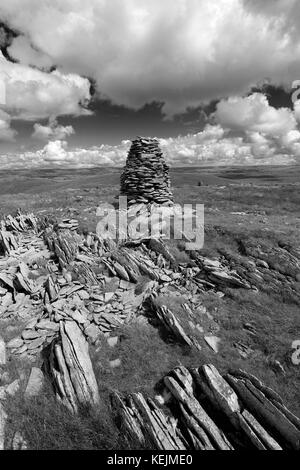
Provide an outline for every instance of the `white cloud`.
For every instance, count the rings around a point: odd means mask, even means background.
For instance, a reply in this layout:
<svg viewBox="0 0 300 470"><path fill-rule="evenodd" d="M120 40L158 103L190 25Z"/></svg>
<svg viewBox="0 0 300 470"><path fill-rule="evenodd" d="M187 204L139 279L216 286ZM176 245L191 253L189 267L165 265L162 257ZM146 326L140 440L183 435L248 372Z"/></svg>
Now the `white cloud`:
<svg viewBox="0 0 300 470"><path fill-rule="evenodd" d="M12 119L17 119L34 120L65 115L74 115L89 114L90 112L82 107L79 103L86 103L90 98L89 81L75 74L64 74L58 71L47 73L23 65L12 63L6 60L0 52L0 69L3 73L6 89L6 103L4 108Z"/></svg>
<svg viewBox="0 0 300 470"><path fill-rule="evenodd" d="M251 151L251 145L243 141L242 137L231 137L226 135L225 131L218 126L212 126L208 125L202 132L181 137L165 139L161 141L161 145L168 162L172 165L190 165L213 164L240 164L251 161L254 161L254 157Z"/></svg>
<svg viewBox="0 0 300 470"><path fill-rule="evenodd" d="M16 135L16 131L10 128L10 116L6 113L0 109L0 141L12 141L14 140Z"/></svg>
<svg viewBox="0 0 300 470"><path fill-rule="evenodd" d="M56 120L50 120L48 125L44 126L38 123L34 123L34 131L32 137L39 140L63 140L67 137L75 133L75 132L72 126L63 126L58 124Z"/></svg>
<svg viewBox="0 0 300 470"><path fill-rule="evenodd" d="M138 0L90 0L86 2L79 0L52 1L44 0L0 0L0 17L28 37L16 39L10 47L10 53L22 62L39 65L52 62L64 73L75 73L95 78L103 96L107 96L117 103L137 108L154 99L166 102L164 111L170 114L184 111L186 107L231 95L244 94L252 86L270 76L274 84L285 84L289 89L292 81L300 77L300 2L296 0L243 0Z"/></svg>
<svg viewBox="0 0 300 470"><path fill-rule="evenodd" d="M297 124L295 116L292 110L285 108L276 109L269 104L266 96L261 93L254 93L246 97L232 97L225 100L221 100L217 105L215 116L216 121L222 126L234 130L245 131L264 134L268 136L274 136L283 135L296 128Z"/></svg>
<svg viewBox="0 0 300 470"><path fill-rule="evenodd" d="M44 162L54 163L67 162L69 158L69 156L66 150L67 145L66 141L55 140L57 141L52 141L48 142L42 151L42 155Z"/></svg>
<svg viewBox="0 0 300 470"><path fill-rule="evenodd" d="M203 165L281 164L296 163L300 158L300 132L297 128L297 123L293 111L288 109L276 109L270 106L263 95L257 93L245 98L231 98L220 102L214 115L215 124L207 124L201 132L173 138L158 139L167 161L172 166ZM116 146L104 145L87 149L69 149L66 141L58 138L47 143L43 149L36 152L29 152L21 154L18 161L17 156L10 160L6 157L0 158L0 163L2 167L23 163L21 167L32 166L65 166L69 167L116 166L124 165L131 141L125 140ZM59 135L66 137L70 130L66 131L67 127L58 126L57 122L52 120L48 126L35 126L35 132L52 138Z"/></svg>

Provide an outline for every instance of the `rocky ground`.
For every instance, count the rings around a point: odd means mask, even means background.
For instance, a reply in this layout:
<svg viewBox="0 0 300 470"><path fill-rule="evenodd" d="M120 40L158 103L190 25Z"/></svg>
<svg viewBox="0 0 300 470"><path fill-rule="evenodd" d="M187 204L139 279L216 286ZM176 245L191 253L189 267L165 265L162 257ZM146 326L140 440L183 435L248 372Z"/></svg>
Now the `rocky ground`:
<svg viewBox="0 0 300 470"><path fill-rule="evenodd" d="M11 198L8 193L1 195L3 218L0 240L2 255L0 259L0 314L1 330L0 353L0 444L7 448L117 448L129 446L147 448L299 448L299 365L292 362L293 342L300 339L299 301L300 289L300 253L297 237L299 218L298 181L265 181L230 181L207 170L207 180L198 185L195 175L192 183L173 175L175 201L184 203L197 202L205 204L206 236L204 248L199 252L186 252L182 243L145 239L134 245L126 244L121 247L95 236L96 208L100 202L113 200L118 191L117 186L94 186L94 176L59 175L51 190L47 185L37 194L30 187ZM101 409L102 419L109 428L99 432L99 424L85 410L86 406ZM57 430L49 413L49 402L56 418L61 413L63 425ZM8 218L14 204L29 212ZM69 443L66 436L71 427L76 439ZM117 176L114 170L109 173L112 182ZM125 430L124 441L120 440L120 429ZM52 437L60 433L60 444ZM42 438L39 426L44 422ZM34 415L34 425L27 413Z"/></svg>

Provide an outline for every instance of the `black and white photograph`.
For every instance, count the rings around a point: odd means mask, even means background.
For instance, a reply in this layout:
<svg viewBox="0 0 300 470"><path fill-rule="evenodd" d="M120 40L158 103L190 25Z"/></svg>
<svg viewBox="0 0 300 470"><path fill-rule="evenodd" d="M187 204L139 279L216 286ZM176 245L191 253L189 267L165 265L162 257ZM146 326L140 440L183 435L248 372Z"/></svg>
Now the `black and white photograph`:
<svg viewBox="0 0 300 470"><path fill-rule="evenodd" d="M261 450L300 451L300 0L0 0L0 445L1 455L20 455L11 451L97 451L98 467L144 468L200 465L204 450L256 451Z"/></svg>

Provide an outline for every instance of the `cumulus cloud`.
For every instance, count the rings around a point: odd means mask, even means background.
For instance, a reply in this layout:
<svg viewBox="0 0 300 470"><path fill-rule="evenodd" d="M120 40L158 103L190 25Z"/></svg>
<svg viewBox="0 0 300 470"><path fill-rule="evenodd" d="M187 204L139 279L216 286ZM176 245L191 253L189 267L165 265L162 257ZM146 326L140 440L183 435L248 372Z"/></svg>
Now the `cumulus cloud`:
<svg viewBox="0 0 300 470"><path fill-rule="evenodd" d="M15 138L16 134L17 134L15 130L11 129L10 124L10 116L6 113L0 109L0 141L13 141Z"/></svg>
<svg viewBox="0 0 300 470"><path fill-rule="evenodd" d="M67 163L68 157L69 157L67 151L66 153L67 142L65 141L55 140L57 141L52 141L48 142L42 151L42 154L44 162L56 163L63 162Z"/></svg>
<svg viewBox="0 0 300 470"><path fill-rule="evenodd" d="M31 168L54 167L68 167L73 168L105 166L120 166L124 165L130 145L130 141L122 141L119 145L115 146L105 145L95 146L87 149L81 148L69 149L67 141L62 140L51 140L43 148L34 152L30 151L18 154L12 154L0 155L0 165L2 169L11 168Z"/></svg>
<svg viewBox="0 0 300 470"><path fill-rule="evenodd" d="M251 147L251 153L255 159L263 159L265 163L273 162L274 155L280 156L280 161L284 161L285 157L287 162L296 161L300 155L300 134L298 127L300 104L300 100L296 101L294 110L286 108L282 108L276 109L268 104L267 97L260 93L255 93L246 97L232 97L219 102L213 117L216 122L230 133L237 132L243 137L243 142L249 143Z"/></svg>
<svg viewBox="0 0 300 470"><path fill-rule="evenodd" d="M214 115L217 122L227 129L251 132L256 132L271 136L283 135L296 128L297 124L295 116L292 110L285 108L276 109L269 105L267 98L263 93L255 93L246 97L232 97L226 100L222 100L217 104L217 108Z"/></svg>
<svg viewBox="0 0 300 470"><path fill-rule="evenodd" d="M24 35L13 40L8 52L22 63L40 66L55 64L62 73L72 73L92 77L96 80L101 94L120 104L139 109L145 102L160 101L165 103L164 111L168 114L183 112L187 107L232 95L244 94L254 85L269 76L274 84L285 84L289 89L292 81L300 77L300 3L296 0L182 0L175 2L171 0L90 0L86 2L79 0L50 1L46 0L0 0L0 16Z"/></svg>
<svg viewBox="0 0 300 470"><path fill-rule="evenodd" d="M35 123L33 127L34 131L32 137L39 140L63 140L67 137L75 133L75 132L72 126L66 126L58 125L57 120L49 120L49 124L45 126L38 123Z"/></svg>
<svg viewBox="0 0 300 470"><path fill-rule="evenodd" d="M90 85L89 81L75 74L64 74L58 71L47 73L23 65L12 63L6 60L0 52L0 68L5 86L6 92L6 100L4 108L7 113L14 119L36 120L46 118L50 116L72 115L91 114L88 110L80 105L86 103L90 98Z"/></svg>
<svg viewBox="0 0 300 470"><path fill-rule="evenodd" d="M222 127L220 123L216 124L207 124L201 132L173 138L159 139L167 162L172 166L226 165L261 164L285 164L297 162L300 157L300 132L296 128L288 130L284 133L274 134L273 129L268 133L262 133L261 130L265 129L263 117L255 114L256 121L263 124L259 132L254 124L246 127L246 132L241 132L237 135L235 126L231 129L227 127ZM15 156L0 156L0 163L2 168L11 166L34 167L53 166L64 167L124 166L131 141L125 140L116 146L104 145L87 149L69 149L66 140L55 140L47 143L44 148L35 152L27 152L20 155L19 159ZM249 106L249 101L246 97L243 102L247 110ZM265 106L261 106L261 113L264 117ZM239 101L240 114L243 115L243 110ZM229 106L233 103L229 100Z"/></svg>

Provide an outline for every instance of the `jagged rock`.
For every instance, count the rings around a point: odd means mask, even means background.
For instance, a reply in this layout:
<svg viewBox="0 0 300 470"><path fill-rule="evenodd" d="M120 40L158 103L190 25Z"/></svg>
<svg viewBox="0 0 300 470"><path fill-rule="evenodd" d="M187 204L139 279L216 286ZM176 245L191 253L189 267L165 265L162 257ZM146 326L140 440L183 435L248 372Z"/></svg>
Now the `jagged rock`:
<svg viewBox="0 0 300 470"><path fill-rule="evenodd" d="M17 249L17 243L15 238L13 234L12 233L5 230L0 230L0 247L4 253L9 254L12 252L10 251Z"/></svg>
<svg viewBox="0 0 300 470"><path fill-rule="evenodd" d="M285 370L282 364L277 360L270 360L269 363L270 367L277 373L284 375L285 375Z"/></svg>
<svg viewBox="0 0 300 470"><path fill-rule="evenodd" d="M168 331L173 335L179 339L179 341L197 349L200 350L202 349L200 344L198 341L197 336L187 333L182 325L180 321L180 315L176 316L172 311L165 306L156 305L154 308L159 319Z"/></svg>
<svg viewBox="0 0 300 470"><path fill-rule="evenodd" d="M268 395L254 385L258 382L250 380L251 376L235 374L237 375L227 374L226 379L237 393L242 401L253 415L259 421L263 421L265 429L274 435L279 444L285 447L296 450L300 450L300 420L294 416L279 402L273 398L269 398Z"/></svg>
<svg viewBox="0 0 300 470"><path fill-rule="evenodd" d="M27 398L33 397L38 395L39 394L43 387L44 381L44 377L43 373L40 368L34 367L31 370L27 385L25 391L24 396Z"/></svg>
<svg viewBox="0 0 300 470"><path fill-rule="evenodd" d="M262 449L281 450L280 446L264 429L259 423L247 410L243 410L241 403L236 393L219 373L213 365L205 365L193 372L193 376L200 390L207 396L210 401L212 406L216 406L228 419L240 438L243 437L246 443L252 445L258 449Z"/></svg>
<svg viewBox="0 0 300 470"><path fill-rule="evenodd" d="M284 271L289 272L289 266L278 269L263 253L256 253L251 272L225 259L211 260L197 255L192 268L183 263L178 264L162 239L144 238L123 244L91 234L84 236L78 235L75 221L63 221L55 227L43 228L48 250L40 234L36 232L37 221L25 218L19 214L17 218L8 217L0 227L0 268L0 319L20 318L27 324L21 338L15 338L7 344L11 354L34 360L42 346L51 343L44 351L46 368L52 379L57 397L75 413L81 404L97 405L99 401L97 385L88 352L88 345L85 335L94 342L125 322L147 320L144 316L148 307L146 300L157 301L154 311L161 324L181 343L201 350L201 342L209 338L210 346L218 350L214 339L220 328L209 313L202 307L201 294L206 289L218 290L227 287L253 288L262 285L267 276L271 276L274 287L278 286ZM278 395L253 376L240 370L223 377L211 365L190 371L180 367L167 375L164 381L169 398L157 400L163 408L154 403L150 398L139 394L115 398L127 432L144 444L149 440L156 449L213 449L218 448L299 449L299 419L286 408ZM131 216L138 210L145 220L157 211L158 206L147 203L156 196L149 186L153 184L150 178L143 189L140 205L131 209ZM287 282L292 283L300 271L299 261L280 251L283 264L288 260L292 265L293 271ZM19 380L8 384L1 379L0 398L15 393L19 386ZM179 309L169 306L168 300L161 306L162 292L166 300L171 291L172 298L178 297ZM47 263L48 276L38 272L39 257ZM244 324L247 334L256 334L255 324ZM240 353L247 354L246 346L240 342L235 344ZM258 260L265 257L272 270Z"/></svg>
<svg viewBox="0 0 300 470"><path fill-rule="evenodd" d="M98 388L88 350L88 344L83 334L78 326L75 322L68 321L66 322L60 322L60 338L55 340L51 345L51 352L49 357L46 361L45 366L53 381L55 387L57 398L73 412L78 412L78 404L94 406L99 404L99 395Z"/></svg>
<svg viewBox="0 0 300 470"><path fill-rule="evenodd" d="M63 219L61 223L58 224L58 228L60 229L64 229L75 230L77 229L79 225L78 220L74 219Z"/></svg>
<svg viewBox="0 0 300 470"><path fill-rule="evenodd" d="M37 220L34 214L22 214L22 213L18 211L17 215L14 217L10 215L7 216L3 221L3 223L6 229L9 230L22 232L30 229L35 230L37 229Z"/></svg>
<svg viewBox="0 0 300 470"><path fill-rule="evenodd" d="M245 359L249 357L254 351L248 346L240 341L238 342L234 342L233 344L234 346L237 350L241 357L242 357Z"/></svg>
<svg viewBox="0 0 300 470"><path fill-rule="evenodd" d="M139 440L143 445L146 438L152 442L155 447L160 450L186 450L184 439L178 429L176 419L169 418L150 398L145 399L141 393L136 393L131 395L125 399L115 392L113 395L113 404L120 417L124 422L125 429L129 436Z"/></svg>
<svg viewBox="0 0 300 470"><path fill-rule="evenodd" d="M300 420L289 411L282 403L280 397L272 390L264 385L255 377L240 370L222 377L213 365L204 365L197 369L188 370L183 367L178 367L164 377L164 382L169 394L164 400L165 390L156 399L157 403L167 408L161 409L148 397L138 393L122 396L114 392L112 398L112 404L122 421L122 429L133 442L137 440L143 445L149 439L156 449L167 450L182 448L203 450L222 449L259 449L278 450L292 448L297 448L297 436L299 439ZM258 396L261 403L257 411L251 410L244 400L244 390L232 387L232 383L237 381L248 382L247 387L252 384L252 392ZM282 414L277 424L273 421L271 427L269 415L270 404L274 405L278 413ZM260 409L266 405L268 409L263 416ZM250 407L254 406L250 401Z"/></svg>
<svg viewBox="0 0 300 470"><path fill-rule="evenodd" d="M179 403L186 425L191 431L194 434L202 449L212 449L229 450L233 448L230 443L222 431L220 431L218 427L205 411L194 395L193 382L192 376L186 368L182 367L175 369L171 375L168 375L163 379L166 386Z"/></svg>

